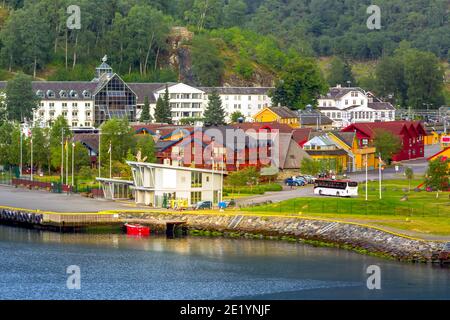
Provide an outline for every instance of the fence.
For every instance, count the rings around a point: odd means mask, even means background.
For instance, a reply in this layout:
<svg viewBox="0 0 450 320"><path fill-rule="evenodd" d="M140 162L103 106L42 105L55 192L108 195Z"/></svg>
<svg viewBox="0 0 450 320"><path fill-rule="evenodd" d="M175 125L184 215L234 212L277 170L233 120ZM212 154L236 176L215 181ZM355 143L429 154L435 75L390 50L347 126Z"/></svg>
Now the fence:
<svg viewBox="0 0 450 320"><path fill-rule="evenodd" d="M242 209L246 211L286 214L319 214L348 215L371 215L375 216L380 215L387 216L424 217L450 217L450 202L432 203L422 202L424 203L407 203L400 205L394 205L389 200L379 201L364 201L356 199L328 199L324 200L319 198L315 199L302 199L301 198L274 204L266 203L254 204Z"/></svg>

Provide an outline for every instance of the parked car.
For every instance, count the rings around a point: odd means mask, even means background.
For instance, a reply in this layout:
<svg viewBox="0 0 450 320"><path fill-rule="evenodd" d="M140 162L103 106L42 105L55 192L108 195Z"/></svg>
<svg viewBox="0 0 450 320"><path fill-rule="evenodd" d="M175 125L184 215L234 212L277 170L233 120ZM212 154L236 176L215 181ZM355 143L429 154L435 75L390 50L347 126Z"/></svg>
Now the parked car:
<svg viewBox="0 0 450 320"><path fill-rule="evenodd" d="M237 206L236 205L236 204L235 200L231 199L232 200L225 200L224 203L226 204L226 208L233 207Z"/></svg>
<svg viewBox="0 0 450 320"><path fill-rule="evenodd" d="M310 175L304 175L305 178L308 179L308 183L313 184L315 182L316 178Z"/></svg>
<svg viewBox="0 0 450 320"><path fill-rule="evenodd" d="M304 175L300 175L295 177L297 178L295 179L299 179L304 181L306 185L307 184L312 183L311 180L311 179Z"/></svg>
<svg viewBox="0 0 450 320"><path fill-rule="evenodd" d="M288 178L284 180L285 185L290 186L302 186L306 185L306 182L302 179L298 179L295 177L293 178Z"/></svg>
<svg viewBox="0 0 450 320"><path fill-rule="evenodd" d="M208 209L212 209L213 205L211 201L200 201L194 206L194 210L201 210Z"/></svg>

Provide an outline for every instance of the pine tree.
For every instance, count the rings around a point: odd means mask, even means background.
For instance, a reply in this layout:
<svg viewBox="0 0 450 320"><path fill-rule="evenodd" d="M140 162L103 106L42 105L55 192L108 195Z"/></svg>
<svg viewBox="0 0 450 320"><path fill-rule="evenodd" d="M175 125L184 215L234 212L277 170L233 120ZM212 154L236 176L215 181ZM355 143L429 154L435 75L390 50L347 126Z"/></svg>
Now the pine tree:
<svg viewBox="0 0 450 320"><path fill-rule="evenodd" d="M150 109L148 96L146 96L144 102L144 104L140 119L140 121L144 123L148 123L152 121L152 118L150 113Z"/></svg>
<svg viewBox="0 0 450 320"><path fill-rule="evenodd" d="M204 123L207 125L224 125L225 123L225 113L222 107L222 103L220 97L216 91L213 91L209 96L209 100L208 105L204 113Z"/></svg>
<svg viewBox="0 0 450 320"><path fill-rule="evenodd" d="M165 93L163 97L160 96L157 101L155 109L155 121L158 123L165 123L172 124L171 110L170 105L168 87L166 84L166 88Z"/></svg>

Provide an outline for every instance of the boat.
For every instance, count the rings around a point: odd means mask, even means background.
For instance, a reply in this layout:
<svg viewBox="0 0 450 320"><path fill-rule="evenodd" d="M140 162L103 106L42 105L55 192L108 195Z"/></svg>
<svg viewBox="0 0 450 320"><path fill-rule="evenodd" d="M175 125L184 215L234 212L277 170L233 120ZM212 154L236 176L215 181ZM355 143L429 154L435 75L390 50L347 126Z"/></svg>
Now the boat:
<svg viewBox="0 0 450 320"><path fill-rule="evenodd" d="M127 234L129 235L140 236L149 236L150 234L150 229L149 227L138 224L130 224L126 223L125 225Z"/></svg>

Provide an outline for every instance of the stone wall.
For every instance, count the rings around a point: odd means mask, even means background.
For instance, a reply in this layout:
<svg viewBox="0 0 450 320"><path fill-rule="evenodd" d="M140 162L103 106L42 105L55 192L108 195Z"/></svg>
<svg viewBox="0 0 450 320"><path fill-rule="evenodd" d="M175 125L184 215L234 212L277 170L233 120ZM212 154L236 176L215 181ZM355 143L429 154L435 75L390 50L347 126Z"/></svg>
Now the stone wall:
<svg viewBox="0 0 450 320"><path fill-rule="evenodd" d="M357 224L300 218L240 215L182 214L147 213L145 214L121 214L121 219L125 221L133 221L161 228L166 222L175 221L186 221L189 229L239 233L243 235L247 233L268 236L288 236L300 239L324 242L368 252L390 256L399 260L412 261L430 261L432 252L441 249L442 243L420 240L394 234L386 231Z"/></svg>

